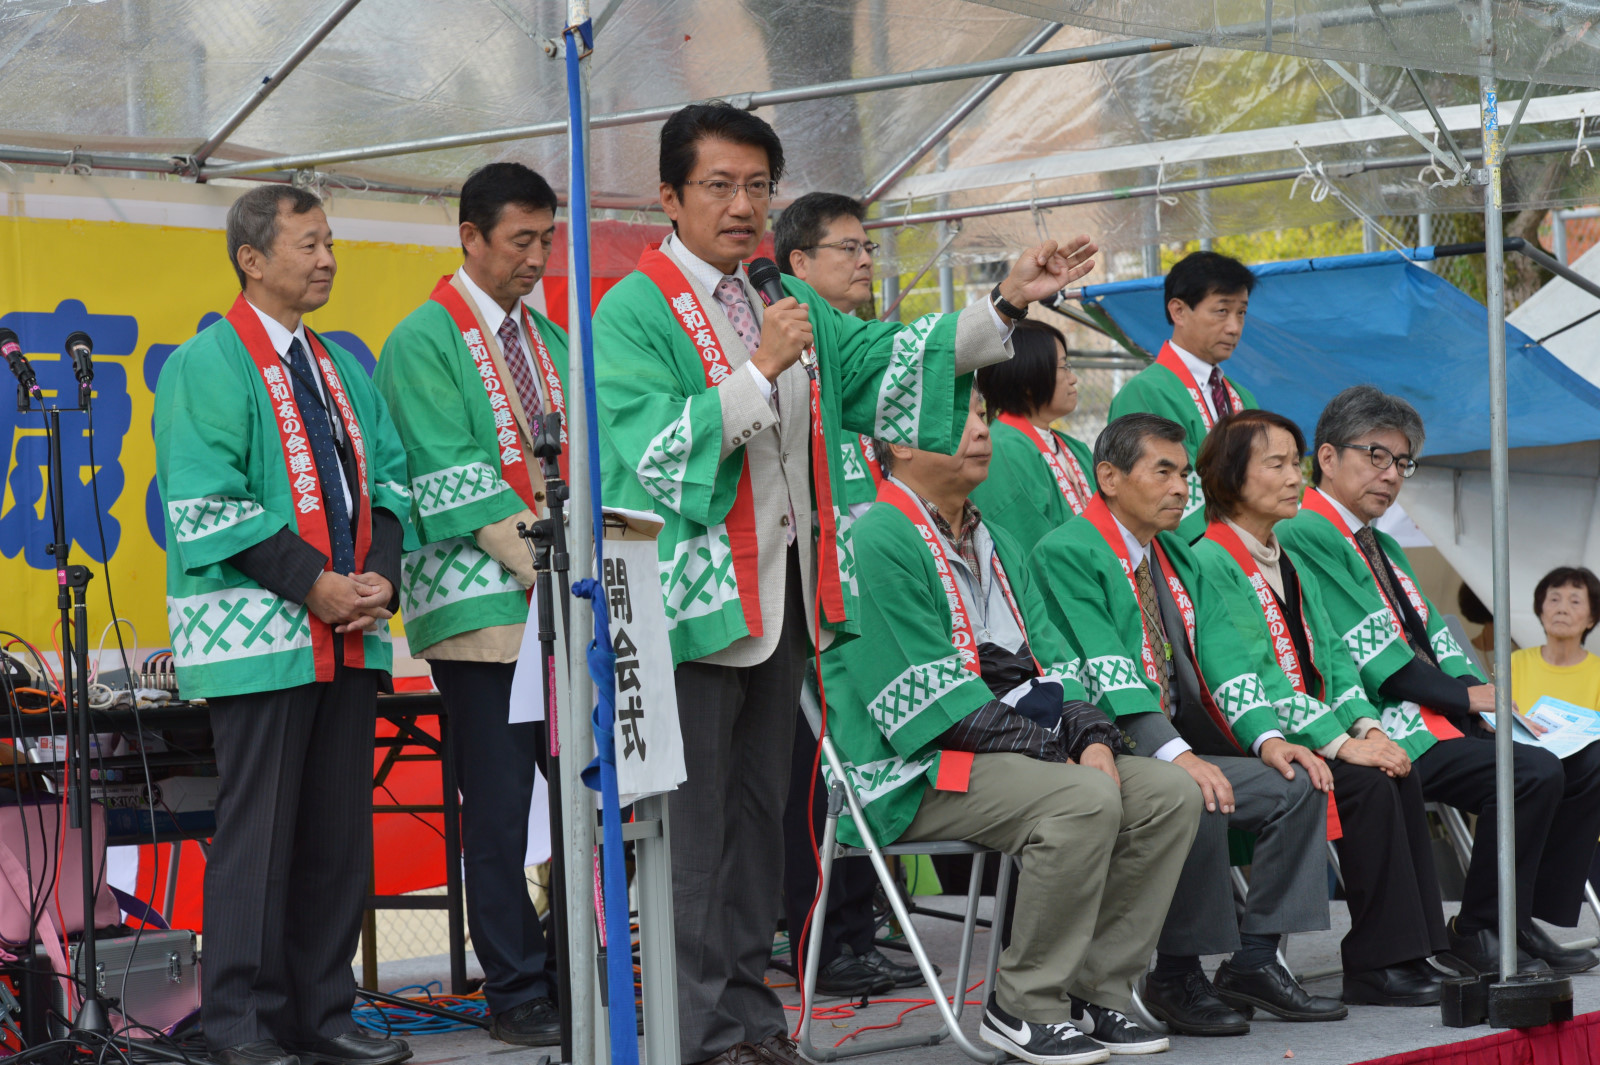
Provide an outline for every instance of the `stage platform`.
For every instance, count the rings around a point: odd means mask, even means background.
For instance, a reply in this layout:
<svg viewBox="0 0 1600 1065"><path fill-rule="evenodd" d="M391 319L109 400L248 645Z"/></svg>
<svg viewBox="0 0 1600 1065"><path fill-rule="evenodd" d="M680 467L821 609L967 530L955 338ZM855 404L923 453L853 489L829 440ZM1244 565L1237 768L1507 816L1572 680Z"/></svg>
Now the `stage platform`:
<svg viewBox="0 0 1600 1065"><path fill-rule="evenodd" d="M1290 1061L1295 1065L1347 1065L1435 1046L1482 1038L1498 1031L1485 1026L1462 1030L1441 1026L1437 1007L1410 1009L1353 1007L1348 1020L1324 1024L1290 1024L1260 1014L1245 1037L1210 1039L1175 1037L1170 1052L1142 1059L1156 1065L1262 1065ZM555 1060L556 1050L512 1047L492 1040L483 1031L416 1037L414 1065L535 1065L546 1052ZM1334 930L1291 937L1287 957L1296 971L1314 971L1338 964L1338 942L1349 922L1343 903L1333 903ZM448 977L448 961L443 955L380 965L380 977L384 990ZM911 1002L874 1003L864 1010L853 1010L851 1019L817 1023L815 1041L833 1043L858 1026L891 1023ZM862 1060L883 1065L959 1065L970 1060L947 1042L933 1047L925 1046L874 1055ZM959 924L920 916L916 920L935 961L949 973L956 960ZM1576 1014L1600 1011L1600 969L1573 978ZM788 1005L799 1003L790 977L769 969L770 979ZM930 1007L907 1015L903 1029L929 1030L937 1014ZM1551 930L1560 939L1600 933L1587 907L1579 933ZM1339 992L1338 976L1310 982L1313 991L1336 996ZM947 896L918 900L929 907L954 909L960 901ZM974 1034L980 1010L969 1006L964 1029ZM979 930L976 957L984 958L988 934ZM895 994L897 998L918 999L925 997L921 988ZM841 1006L840 1000L823 1000L819 1006ZM471 973L480 974L475 959L468 958ZM1208 972L1221 959L1207 959Z"/></svg>

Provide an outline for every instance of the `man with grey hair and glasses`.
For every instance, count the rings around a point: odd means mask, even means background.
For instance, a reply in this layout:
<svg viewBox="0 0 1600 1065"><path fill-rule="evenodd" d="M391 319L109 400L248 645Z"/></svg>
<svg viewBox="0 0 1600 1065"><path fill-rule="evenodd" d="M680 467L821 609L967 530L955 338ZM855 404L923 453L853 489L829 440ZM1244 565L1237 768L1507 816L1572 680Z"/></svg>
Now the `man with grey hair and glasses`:
<svg viewBox="0 0 1600 1065"><path fill-rule="evenodd" d="M179 347L162 370L156 393L153 430L167 547L167 608L179 685L187 698L207 701L221 787L205 878L202 1020L212 1062L222 1065L395 1065L411 1056L406 1042L365 1033L350 1016L356 989L350 966L359 935L370 873L376 692L389 687L392 651L385 631L396 602L402 549L413 547L405 451L377 391L354 356L305 325L305 316L327 305L336 269L330 224L315 194L279 184L249 190L235 201L227 217L227 251L242 290L228 314Z"/></svg>
<svg viewBox="0 0 1600 1065"><path fill-rule="evenodd" d="M1439 960L1462 974L1498 972L1496 849L1495 745L1481 714L1493 711L1495 691L1452 638L1442 613L1420 592L1414 570L1397 540L1372 526L1396 500L1406 478L1415 472L1425 436L1421 417L1406 400L1365 384L1346 389L1330 401L1316 424L1312 487L1296 516L1276 526L1281 543L1295 555L1301 581L1314 582L1360 674L1366 698L1382 712L1381 728L1410 755L1426 798L1478 815L1478 830L1457 916L1448 923L1449 947ZM1577 925L1588 866L1600 831L1600 749L1591 747L1563 762L1549 751L1519 743L1514 747L1518 969L1579 973L1600 963L1593 951L1562 947L1534 922L1533 917L1562 927Z"/></svg>

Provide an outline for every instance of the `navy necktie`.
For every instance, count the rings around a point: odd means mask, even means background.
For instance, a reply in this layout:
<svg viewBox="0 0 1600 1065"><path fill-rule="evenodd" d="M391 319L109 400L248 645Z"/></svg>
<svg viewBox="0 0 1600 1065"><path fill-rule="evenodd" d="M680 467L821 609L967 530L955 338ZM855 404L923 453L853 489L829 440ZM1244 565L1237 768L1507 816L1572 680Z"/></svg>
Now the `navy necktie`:
<svg viewBox="0 0 1600 1065"><path fill-rule="evenodd" d="M314 385L314 373L300 339L293 338L286 355L292 374L294 396L311 449L326 511L331 553L334 572L352 574L355 567L354 547L349 513L342 486L342 468L328 413Z"/></svg>

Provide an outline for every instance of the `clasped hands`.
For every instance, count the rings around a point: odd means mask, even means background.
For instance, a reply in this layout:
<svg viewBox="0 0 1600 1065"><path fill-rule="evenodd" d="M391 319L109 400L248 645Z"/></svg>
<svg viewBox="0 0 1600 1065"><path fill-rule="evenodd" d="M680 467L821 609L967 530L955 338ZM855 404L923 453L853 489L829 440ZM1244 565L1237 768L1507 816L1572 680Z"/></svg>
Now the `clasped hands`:
<svg viewBox="0 0 1600 1065"><path fill-rule="evenodd" d="M388 606L394 595L393 584L385 577L373 571L347 575L325 570L317 579L306 596L305 603L318 618L333 626L336 633L374 631L380 623L393 615Z"/></svg>
<svg viewBox="0 0 1600 1065"><path fill-rule="evenodd" d="M1078 236L1064 245L1050 240L1021 254L1000 286L1001 296L1015 307L1024 308L1033 301L1048 298L1089 273L1094 267L1093 257L1099 248L1086 236ZM766 308L762 320L760 344L752 357L752 363L769 381L776 382L778 376L797 361L803 351L815 342L807 304L787 296Z"/></svg>

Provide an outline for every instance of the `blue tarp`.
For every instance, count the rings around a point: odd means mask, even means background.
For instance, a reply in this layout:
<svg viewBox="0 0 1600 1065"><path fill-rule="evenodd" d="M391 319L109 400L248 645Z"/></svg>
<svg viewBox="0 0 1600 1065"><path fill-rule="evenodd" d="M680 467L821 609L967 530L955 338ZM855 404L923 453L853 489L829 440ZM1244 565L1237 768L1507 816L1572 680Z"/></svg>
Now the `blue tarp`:
<svg viewBox="0 0 1600 1065"><path fill-rule="evenodd" d="M1404 254L1395 251L1265 264L1251 268L1260 281L1251 296L1242 341L1227 364L1227 373L1254 392L1261 405L1296 420L1311 441L1317 417L1327 400L1347 386L1365 382L1406 398L1418 408L1427 429L1426 454L1439 455L1485 450L1490 446L1486 308L1447 281L1407 261L1432 259L1433 248L1418 248ZM1600 391L1517 328L1506 327L1510 447L1563 444L1600 438ZM1083 302L1102 308L1130 339L1153 355L1171 334L1163 311L1163 278L1158 277L1086 287Z"/></svg>

